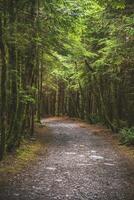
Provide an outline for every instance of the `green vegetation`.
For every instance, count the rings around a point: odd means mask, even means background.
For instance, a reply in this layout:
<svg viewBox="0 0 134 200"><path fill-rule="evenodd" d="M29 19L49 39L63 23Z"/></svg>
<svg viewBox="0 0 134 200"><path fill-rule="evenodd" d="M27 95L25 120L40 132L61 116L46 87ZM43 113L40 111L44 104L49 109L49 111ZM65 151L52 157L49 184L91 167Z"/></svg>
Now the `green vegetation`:
<svg viewBox="0 0 134 200"><path fill-rule="evenodd" d="M134 127L130 128L125 128L121 129L120 133L121 141L123 144L132 145L134 145Z"/></svg>
<svg viewBox="0 0 134 200"><path fill-rule="evenodd" d="M23 141L23 142L20 148L15 151L17 152L13 152L15 153L9 156L6 156L4 160L1 162L0 166L0 182L4 180L1 180L3 178L2 175L3 174L10 174L8 173L14 174L18 172L24 168L29 163L34 160L35 160L36 156L37 156L39 151L41 151L41 144L39 142L35 141L36 142ZM5 179L5 176L4 177Z"/></svg>
<svg viewBox="0 0 134 200"><path fill-rule="evenodd" d="M30 1L26 0L1 0L0 3L0 160L6 152L11 151L20 145L22 138L32 136L34 132L34 124L35 120L39 122L41 117L47 115L68 115L72 117L77 117L88 120L94 123L99 121L104 123L114 131L124 127L132 127L134 124L134 80L133 76L134 72L134 59L133 55L134 49L134 13L133 15L134 3L130 0L112 0L108 1L104 0L54 0L34 0Z"/></svg>
<svg viewBox="0 0 134 200"><path fill-rule="evenodd" d="M77 18L73 26L73 30L64 33L62 30L62 36L65 34L65 40L61 51L52 52L54 57L46 55L46 66L47 72L44 79L45 97L44 95L45 103L45 113L49 115L62 115L66 114L72 117L79 117L83 119L86 119L93 123L102 122L112 129L114 131L118 131L120 128L132 126L134 122L134 80L133 76L134 70L134 61L133 57L134 47L133 48L134 40L134 31L133 27L134 21L134 16L132 10L134 8L134 4L130 2L113 1L107 2L103 1L103 5L98 1L79 1L79 9L77 9Z"/></svg>

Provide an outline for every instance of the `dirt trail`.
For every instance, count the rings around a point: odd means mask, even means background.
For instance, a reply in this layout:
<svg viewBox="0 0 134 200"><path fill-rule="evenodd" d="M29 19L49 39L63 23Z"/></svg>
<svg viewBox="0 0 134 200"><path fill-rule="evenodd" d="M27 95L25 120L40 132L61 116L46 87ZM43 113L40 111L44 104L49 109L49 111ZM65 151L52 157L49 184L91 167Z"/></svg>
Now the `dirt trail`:
<svg viewBox="0 0 134 200"><path fill-rule="evenodd" d="M15 176L9 183L7 187L0 188L0 200L72 200L134 200L134 170L131 162L120 154L112 144L102 136L96 135L85 126L85 127L80 126L79 123L71 120L66 120L48 119L43 121L49 128L48 133L43 134L43 127L42 130L41 141L49 143L47 155L45 151L40 154L37 162L32 166L30 166L21 173Z"/></svg>

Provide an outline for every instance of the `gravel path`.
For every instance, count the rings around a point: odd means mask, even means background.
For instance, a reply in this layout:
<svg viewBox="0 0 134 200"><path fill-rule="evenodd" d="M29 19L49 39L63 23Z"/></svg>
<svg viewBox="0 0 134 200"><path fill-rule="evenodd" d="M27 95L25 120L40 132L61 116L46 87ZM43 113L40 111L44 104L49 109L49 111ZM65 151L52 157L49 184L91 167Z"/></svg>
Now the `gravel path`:
<svg viewBox="0 0 134 200"><path fill-rule="evenodd" d="M15 177L9 182L9 186L0 188L0 200L71 200L134 200L134 172L128 161L118 153L111 143L106 140L103 136L96 135L90 132L88 128L80 127L78 122L76 122L69 120L51 120L47 119L44 123L47 123L49 128L49 133L42 136L42 140L48 141L49 145L47 154L43 152L39 155L38 162L31 166L20 174Z"/></svg>

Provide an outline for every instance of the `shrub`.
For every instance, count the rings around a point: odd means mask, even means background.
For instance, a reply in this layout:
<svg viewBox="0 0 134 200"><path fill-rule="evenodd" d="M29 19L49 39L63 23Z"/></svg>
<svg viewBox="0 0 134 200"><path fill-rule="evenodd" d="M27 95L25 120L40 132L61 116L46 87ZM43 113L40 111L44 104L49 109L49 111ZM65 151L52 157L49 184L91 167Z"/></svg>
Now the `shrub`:
<svg viewBox="0 0 134 200"><path fill-rule="evenodd" d="M130 127L132 128L124 128L120 130L120 134L121 142L124 144L130 145L134 145L134 127Z"/></svg>
<svg viewBox="0 0 134 200"><path fill-rule="evenodd" d="M93 114L89 116L91 117L89 119L90 123L94 124L101 123L103 124L104 122L101 118L100 116Z"/></svg>

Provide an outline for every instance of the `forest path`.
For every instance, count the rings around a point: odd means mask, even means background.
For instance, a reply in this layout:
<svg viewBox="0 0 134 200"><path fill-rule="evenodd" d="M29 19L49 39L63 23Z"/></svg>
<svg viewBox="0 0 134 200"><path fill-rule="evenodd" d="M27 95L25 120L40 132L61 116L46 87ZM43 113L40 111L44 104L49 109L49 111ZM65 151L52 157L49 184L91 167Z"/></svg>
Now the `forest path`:
<svg viewBox="0 0 134 200"><path fill-rule="evenodd" d="M71 200L133 200L134 194L133 182L134 178L133 170L132 166L127 159L122 156L111 143L102 136L95 134L85 126L81 126L80 123L72 120L52 119L50 118L42 121L49 127L48 133L42 134L42 141L48 142L48 153L42 152L37 161L34 165L29 167L12 179L7 187L0 188L0 200Z"/></svg>

